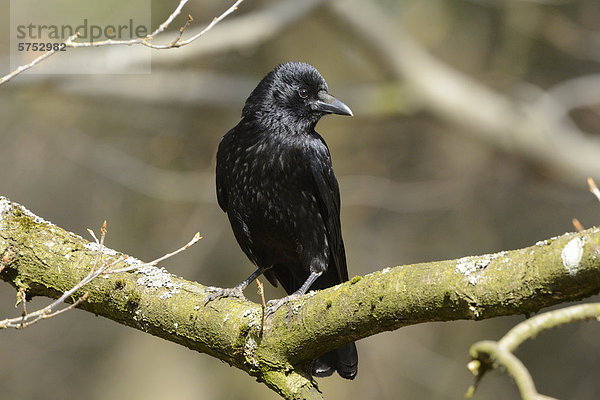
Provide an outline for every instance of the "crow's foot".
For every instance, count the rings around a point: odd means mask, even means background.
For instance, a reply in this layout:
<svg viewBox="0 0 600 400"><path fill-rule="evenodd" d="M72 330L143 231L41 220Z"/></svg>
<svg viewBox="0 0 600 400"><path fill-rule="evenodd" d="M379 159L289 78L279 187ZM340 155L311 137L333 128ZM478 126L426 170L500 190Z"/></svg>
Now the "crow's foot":
<svg viewBox="0 0 600 400"><path fill-rule="evenodd" d="M294 293L292 294L287 296L279 299L271 300L267 302L266 313L267 316L272 314L282 306L290 301L294 300L302 296L302 294L300 293Z"/></svg>
<svg viewBox="0 0 600 400"><path fill-rule="evenodd" d="M207 287L207 290L209 293L205 299L205 305L212 301L220 298L233 297L238 298L243 300L247 300L244 295L242 287L238 286L231 288Z"/></svg>

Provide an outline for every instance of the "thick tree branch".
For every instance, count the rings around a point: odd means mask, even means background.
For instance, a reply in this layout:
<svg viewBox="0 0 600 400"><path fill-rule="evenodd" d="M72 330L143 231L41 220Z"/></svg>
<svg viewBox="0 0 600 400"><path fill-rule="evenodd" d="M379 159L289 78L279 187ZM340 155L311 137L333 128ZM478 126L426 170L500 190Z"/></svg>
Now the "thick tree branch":
<svg viewBox="0 0 600 400"><path fill-rule="evenodd" d="M77 307L218 358L249 373L286 398L320 398L316 384L305 372L307 363L322 353L344 344L384 331L422 322L488 318L497 316L535 312L544 307L589 296L600 291L600 261L588 241L600 242L600 229L591 229L578 234L569 234L539 242L528 248L482 256L388 268L325 290L311 293L281 308L267 319L261 336L261 306L236 299L221 299L203 305L207 294L205 286L176 277L161 268L145 267L133 272L102 275L73 295L72 302L88 291L88 299ZM23 207L0 197L0 257L3 261L0 279L26 290L29 296L59 297L89 273L97 253L97 246L34 215ZM105 248L106 263L116 260L123 255ZM140 262L130 257L114 267L119 268Z"/></svg>

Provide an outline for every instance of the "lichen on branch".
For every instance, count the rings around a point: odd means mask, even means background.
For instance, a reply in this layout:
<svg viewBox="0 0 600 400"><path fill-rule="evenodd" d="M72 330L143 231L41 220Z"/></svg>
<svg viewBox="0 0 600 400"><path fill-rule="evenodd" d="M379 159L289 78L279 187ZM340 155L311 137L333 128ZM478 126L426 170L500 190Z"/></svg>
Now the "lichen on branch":
<svg viewBox="0 0 600 400"><path fill-rule="evenodd" d="M204 304L208 293L203 285L180 278L159 267L145 267L130 271L100 276L73 294L72 302L87 292L89 297L77 307L220 359L254 376L285 398L320 397L316 383L305 371L309 362L325 352L365 337L417 323L463 319L478 319L535 312L547 306L580 299L598 293L600 289L600 261L594 250L600 242L600 232L597 228L540 241L527 248L459 259L386 268L322 291L312 292L283 306L263 321L261 305L228 297ZM37 217L22 206L0 197L0 279L26 290L28 296L45 296L57 298L91 272L97 253L97 245ZM124 268L142 262L108 249L104 253L108 263L117 261L114 268Z"/></svg>

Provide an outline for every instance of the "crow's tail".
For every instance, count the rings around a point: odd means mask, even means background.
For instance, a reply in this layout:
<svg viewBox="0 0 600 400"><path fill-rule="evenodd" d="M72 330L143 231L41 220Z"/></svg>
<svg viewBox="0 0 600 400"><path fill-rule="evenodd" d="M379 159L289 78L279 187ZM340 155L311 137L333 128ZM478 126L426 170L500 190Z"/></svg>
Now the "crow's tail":
<svg viewBox="0 0 600 400"><path fill-rule="evenodd" d="M358 370L358 355L356 347L354 343L352 343L332 351L321 356L312 363L311 372L313 376L320 377L330 376L336 370L340 376L346 379L353 379L356 377Z"/></svg>

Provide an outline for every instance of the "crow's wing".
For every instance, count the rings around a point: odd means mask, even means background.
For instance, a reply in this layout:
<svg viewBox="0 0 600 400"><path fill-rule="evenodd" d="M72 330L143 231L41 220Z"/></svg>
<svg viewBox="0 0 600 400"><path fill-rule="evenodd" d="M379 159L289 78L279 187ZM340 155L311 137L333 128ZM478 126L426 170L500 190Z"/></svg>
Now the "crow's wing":
<svg viewBox="0 0 600 400"><path fill-rule="evenodd" d="M340 211L340 196L338 183L332 168L330 155L325 142L321 139L326 151L325 156L315 157L311 157L310 166L314 184L316 197L320 211L326 226L327 237L330 248L330 252L337 271L339 282L348 281L348 275L344 245L341 232Z"/></svg>
<svg viewBox="0 0 600 400"><path fill-rule="evenodd" d="M226 212L228 211L227 184L227 168L231 168L226 159L229 148L227 147L231 145L230 132L221 139L218 147L216 165L216 186L218 205Z"/></svg>

